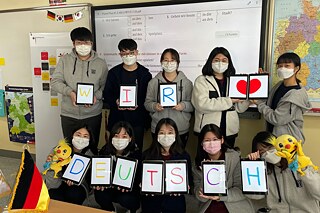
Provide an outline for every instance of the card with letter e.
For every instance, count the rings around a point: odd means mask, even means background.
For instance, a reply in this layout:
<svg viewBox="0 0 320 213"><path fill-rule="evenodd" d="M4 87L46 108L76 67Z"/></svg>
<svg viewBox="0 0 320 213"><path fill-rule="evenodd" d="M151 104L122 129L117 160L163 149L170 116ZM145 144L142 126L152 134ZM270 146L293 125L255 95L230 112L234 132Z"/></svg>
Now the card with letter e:
<svg viewBox="0 0 320 213"><path fill-rule="evenodd" d="M188 180L187 161L185 160L169 160L165 162L165 192L166 194L179 193L179 194L184 193L188 193Z"/></svg>
<svg viewBox="0 0 320 213"><path fill-rule="evenodd" d="M90 166L91 158L85 155L79 154L74 154L71 161L68 165L62 177L63 179L72 181L74 184L79 185L80 185L83 179L84 178L89 167Z"/></svg>
<svg viewBox="0 0 320 213"><path fill-rule="evenodd" d="M76 103L78 105L92 105L94 101L94 84L84 83L77 83Z"/></svg>
<svg viewBox="0 0 320 213"><path fill-rule="evenodd" d="M241 168L242 186L242 190L244 194L267 194L268 191L267 182L266 164L264 160L260 160L262 159L252 161L247 159L241 159Z"/></svg>
<svg viewBox="0 0 320 213"><path fill-rule="evenodd" d="M111 186L112 174L113 157L111 156L104 156L106 157L100 156L93 156L95 157L91 157L91 168L91 185L94 186Z"/></svg>
<svg viewBox="0 0 320 213"><path fill-rule="evenodd" d="M142 178L141 189L141 193L146 194L163 194L164 188L164 161L158 160L146 160L142 162Z"/></svg>
<svg viewBox="0 0 320 213"><path fill-rule="evenodd" d="M134 159L123 157L117 157L114 175L113 178L112 185L117 186L124 189L129 190L131 191L133 186L136 170L138 162L136 159Z"/></svg>
<svg viewBox="0 0 320 213"><path fill-rule="evenodd" d="M225 162L226 161L221 160L217 160L215 161L203 161L202 164L203 184L203 193L204 195L213 196L223 196L227 195L226 177Z"/></svg>
<svg viewBox="0 0 320 213"><path fill-rule="evenodd" d="M175 83L160 83L159 85L160 105L163 107L173 107L177 105L177 84Z"/></svg>
<svg viewBox="0 0 320 213"><path fill-rule="evenodd" d="M137 105L137 86L135 85L122 85L120 86L120 90L119 107L122 108L135 108Z"/></svg>

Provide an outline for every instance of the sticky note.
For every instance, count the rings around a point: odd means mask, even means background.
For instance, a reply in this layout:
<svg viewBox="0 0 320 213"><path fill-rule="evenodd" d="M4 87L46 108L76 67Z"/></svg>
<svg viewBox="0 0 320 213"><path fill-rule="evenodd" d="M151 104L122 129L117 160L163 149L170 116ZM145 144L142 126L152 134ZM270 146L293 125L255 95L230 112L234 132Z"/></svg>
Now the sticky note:
<svg viewBox="0 0 320 213"><path fill-rule="evenodd" d="M5 58L0 58L0 66L4 66L5 64Z"/></svg>
<svg viewBox="0 0 320 213"><path fill-rule="evenodd" d="M54 57L50 57L49 59L49 63L51 66L55 66L56 64L56 58Z"/></svg>
<svg viewBox="0 0 320 213"><path fill-rule="evenodd" d="M48 60L48 52L41 52L41 60Z"/></svg>
<svg viewBox="0 0 320 213"><path fill-rule="evenodd" d="M49 81L50 79L50 77L49 72L42 72L42 80L45 81Z"/></svg>
<svg viewBox="0 0 320 213"><path fill-rule="evenodd" d="M34 75L37 76L41 76L41 68L39 67L35 67L34 70Z"/></svg>
<svg viewBox="0 0 320 213"><path fill-rule="evenodd" d="M58 106L58 98L51 98L51 106Z"/></svg>

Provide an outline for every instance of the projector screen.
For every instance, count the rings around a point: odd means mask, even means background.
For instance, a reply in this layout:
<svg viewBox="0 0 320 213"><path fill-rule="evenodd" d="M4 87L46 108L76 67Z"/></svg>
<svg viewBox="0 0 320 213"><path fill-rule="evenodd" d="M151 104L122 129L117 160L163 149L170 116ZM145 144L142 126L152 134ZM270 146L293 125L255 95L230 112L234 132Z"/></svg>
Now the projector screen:
<svg viewBox="0 0 320 213"><path fill-rule="evenodd" d="M117 46L120 40L126 38L132 38L137 42L139 51L138 62L145 66L149 69L153 76L161 70L160 59L161 53L167 48L174 48L180 53L180 63L179 70L184 72L190 80L194 82L195 78L202 74L201 70L213 48L220 46L227 48L231 55L237 74L242 74L257 73L260 64L263 64L262 59L261 48L264 44L264 31L261 26L264 25L263 16L265 8L265 0L231 0L229 1L211 1L191 2L169 1L93 7L92 13L93 27L93 32L95 36L95 40L96 50L101 58L105 58L109 69L122 62L119 53Z"/></svg>

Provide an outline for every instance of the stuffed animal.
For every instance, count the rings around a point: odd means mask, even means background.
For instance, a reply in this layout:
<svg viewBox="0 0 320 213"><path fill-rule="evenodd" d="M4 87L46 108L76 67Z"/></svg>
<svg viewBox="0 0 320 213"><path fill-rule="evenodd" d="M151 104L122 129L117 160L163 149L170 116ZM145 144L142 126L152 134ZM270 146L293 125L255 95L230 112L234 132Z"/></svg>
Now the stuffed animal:
<svg viewBox="0 0 320 213"><path fill-rule="evenodd" d="M68 145L64 139L62 140L60 140L58 145L54 148L53 153L53 155L51 155L51 161L45 163L44 166L45 171L43 171L44 176L49 170L53 170L54 172L54 178L58 178L57 174L62 170L62 167L70 163L71 159L72 150L70 146Z"/></svg>
<svg viewBox="0 0 320 213"><path fill-rule="evenodd" d="M276 154L281 157L287 159L289 168L293 171L297 171L302 175L300 176L304 176L306 174L301 170L308 166L312 166L315 170L318 170L318 167L314 165L309 157L305 156L304 151L303 153L301 142L303 141L297 141L297 139L290 135L284 134L286 135L282 135L275 139L270 141L274 147L275 147L278 152Z"/></svg>

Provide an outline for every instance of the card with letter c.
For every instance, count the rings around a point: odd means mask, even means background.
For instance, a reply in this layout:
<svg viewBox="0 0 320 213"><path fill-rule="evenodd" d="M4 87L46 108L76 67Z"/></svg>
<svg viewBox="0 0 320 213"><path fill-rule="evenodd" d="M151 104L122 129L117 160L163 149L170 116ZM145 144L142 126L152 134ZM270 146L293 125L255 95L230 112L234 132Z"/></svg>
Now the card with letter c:
<svg viewBox="0 0 320 213"><path fill-rule="evenodd" d="M223 196L227 195L226 177L225 162L226 161L220 160L216 160L214 161L203 161L202 164L203 184L203 193L204 195L213 196Z"/></svg>

